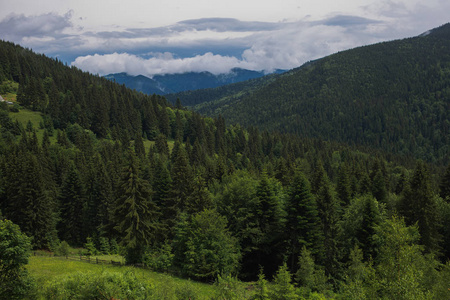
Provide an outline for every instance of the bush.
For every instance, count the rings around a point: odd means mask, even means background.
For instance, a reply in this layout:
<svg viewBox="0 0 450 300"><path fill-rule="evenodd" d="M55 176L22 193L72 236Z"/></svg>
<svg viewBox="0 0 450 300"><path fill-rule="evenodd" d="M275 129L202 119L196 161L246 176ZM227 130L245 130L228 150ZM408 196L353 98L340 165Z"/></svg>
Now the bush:
<svg viewBox="0 0 450 300"><path fill-rule="evenodd" d="M43 293L44 299L52 299L56 300L71 299L75 300L80 299L149 299L153 292L153 287L149 284L138 280L133 272L120 273L112 272L104 272L100 274L88 273L76 273L56 279L50 282L44 287Z"/></svg>
<svg viewBox="0 0 450 300"><path fill-rule="evenodd" d="M144 261L145 265L157 271L162 272L166 272L172 267L174 255L172 252L172 248L169 243L165 243L161 248L157 249L152 249L144 255Z"/></svg>
<svg viewBox="0 0 450 300"><path fill-rule="evenodd" d="M237 300L249 298L246 295L246 290L242 284L237 278L228 274L221 276L219 274L215 284L217 292L214 299L222 299Z"/></svg>
<svg viewBox="0 0 450 300"><path fill-rule="evenodd" d="M0 220L0 295L2 299L23 299L30 296L33 291L33 282L24 266L28 263L31 247L31 239L21 232L19 226L8 220Z"/></svg>
<svg viewBox="0 0 450 300"><path fill-rule="evenodd" d="M226 227L228 221L214 210L205 210L194 215L188 220L187 216L183 216L177 227L174 242L174 262L181 270L184 275L204 281L210 281L215 279L218 274L233 274L238 270L240 257L238 241L233 237Z"/></svg>
<svg viewBox="0 0 450 300"><path fill-rule="evenodd" d="M100 247L100 252L105 255L106 255L110 254L111 250L110 249L110 244L107 238L105 237L100 237L99 241Z"/></svg>
<svg viewBox="0 0 450 300"><path fill-rule="evenodd" d="M70 247L68 243L66 241L62 241L57 248L56 247L55 254L58 256L68 256L70 253Z"/></svg>
<svg viewBox="0 0 450 300"><path fill-rule="evenodd" d="M90 237L89 236L86 240L86 243L84 245L87 251L87 255L91 256L99 254L98 253L98 251L95 246L93 239Z"/></svg>

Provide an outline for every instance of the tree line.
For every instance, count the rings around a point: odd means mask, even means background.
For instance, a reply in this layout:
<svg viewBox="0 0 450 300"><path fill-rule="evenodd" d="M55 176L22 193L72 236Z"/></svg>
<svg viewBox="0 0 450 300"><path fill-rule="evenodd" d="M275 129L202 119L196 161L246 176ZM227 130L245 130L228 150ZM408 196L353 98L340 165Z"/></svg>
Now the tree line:
<svg viewBox="0 0 450 300"><path fill-rule="evenodd" d="M206 118L182 108L180 104L172 106L159 96L146 96L80 71L8 43L2 43L1 50L17 57L17 67L9 61L9 71L21 66L19 76L3 71L2 80L19 80L17 98L21 106L42 111L44 135L38 140L36 127L12 121L10 108L3 104L0 114L0 209L3 216L17 224L31 239L32 247L39 249L55 249L62 240L74 246L114 239L123 250L128 263L147 262L157 269L209 282L221 274L232 274L243 280L271 279L283 270L294 275L295 283L311 291L374 294L381 295L398 295L405 289L424 297L442 291L441 280L446 275L450 236L447 226L450 216L450 170L404 157L388 155L369 148L361 149L321 140L260 130L254 127L227 126L224 117ZM26 70L45 71L48 64L49 73L27 75ZM32 88L26 90L31 81L39 82Z"/></svg>

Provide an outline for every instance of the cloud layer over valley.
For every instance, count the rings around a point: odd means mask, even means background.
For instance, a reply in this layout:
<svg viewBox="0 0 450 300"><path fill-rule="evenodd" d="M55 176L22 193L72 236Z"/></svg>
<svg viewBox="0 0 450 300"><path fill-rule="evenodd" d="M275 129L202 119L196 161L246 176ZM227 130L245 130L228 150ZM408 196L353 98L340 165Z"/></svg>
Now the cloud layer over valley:
<svg viewBox="0 0 450 300"><path fill-rule="evenodd" d="M256 70L291 69L311 60L354 47L389 40L417 35L427 30L447 22L446 12L450 11L450 2L441 0L432 0L423 4L418 1L372 1L366 0L355 6L354 10L331 11L323 15L301 15L300 17L277 21L259 21L220 17L197 18L177 21L170 25L156 26L141 25L132 27L125 24L115 24L93 25L85 20L75 8L60 12L48 12L34 15L12 12L0 19L0 38L18 43L39 52L59 59L87 71L103 75L111 73L126 72L132 75L142 74L150 77L156 74L166 74L208 71L215 74L224 73L235 67Z"/></svg>

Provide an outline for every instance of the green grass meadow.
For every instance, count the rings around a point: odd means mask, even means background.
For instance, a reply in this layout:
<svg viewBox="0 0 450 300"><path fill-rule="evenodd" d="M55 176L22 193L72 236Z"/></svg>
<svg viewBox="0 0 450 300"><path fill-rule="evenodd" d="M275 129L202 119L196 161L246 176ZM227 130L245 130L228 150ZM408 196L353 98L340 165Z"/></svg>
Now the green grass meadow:
<svg viewBox="0 0 450 300"><path fill-rule="evenodd" d="M196 282L171 276L167 274L158 273L148 270L126 266L114 266L107 264L97 264L67 259L60 257L36 256L31 256L27 268L35 280L38 288L38 299L45 299L41 292L43 292L47 286L58 280L60 280L66 276L80 272L89 274L98 275L104 272L119 273L133 272L137 279L141 281L150 283L154 289L155 299L178 299L180 291L190 295L195 295L194 299L212 299L216 293L216 288L214 285ZM99 259L111 259L111 257L102 256L98 256ZM118 259L115 256L114 260Z"/></svg>

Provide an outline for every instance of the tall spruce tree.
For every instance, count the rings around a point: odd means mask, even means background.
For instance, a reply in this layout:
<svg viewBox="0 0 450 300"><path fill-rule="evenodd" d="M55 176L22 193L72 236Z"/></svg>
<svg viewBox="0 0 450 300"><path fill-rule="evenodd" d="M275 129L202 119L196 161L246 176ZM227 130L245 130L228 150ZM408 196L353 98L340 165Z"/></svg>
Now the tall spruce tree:
<svg viewBox="0 0 450 300"><path fill-rule="evenodd" d="M255 254L257 259L258 265L262 266L267 276L273 276L281 262L281 234L284 226L282 216L283 212L281 208L279 200L272 187L266 172L263 172L262 177L256 189L256 197L258 200L256 215L258 222L259 229L262 235L261 240L256 244L257 249Z"/></svg>
<svg viewBox="0 0 450 300"><path fill-rule="evenodd" d="M172 153L173 159L173 165L171 171L171 175L172 181L170 191L166 201L166 204L164 210L164 218L167 222L167 227L172 229L168 231L170 236L173 234L172 228L173 229L177 218L181 212L184 212L186 208L186 200L192 192L192 184L193 178L192 171L185 148L177 140Z"/></svg>
<svg viewBox="0 0 450 300"><path fill-rule="evenodd" d="M325 266L326 275L334 277L337 276L339 269L339 262L340 254L338 242L339 231L340 207L330 184L327 176L324 174L321 180L319 180L320 184L318 187L317 200L319 216L321 221L324 239L323 247L325 251L324 256L324 260L320 262Z"/></svg>
<svg viewBox="0 0 450 300"><path fill-rule="evenodd" d="M140 172L138 162L135 154L129 151L129 160L123 169L118 191L113 218L116 225L115 228L119 237L120 245L127 248L127 263L141 263L145 246L150 245L157 234L157 226L156 222L158 214L156 206L151 197L152 193L149 183L140 177Z"/></svg>
<svg viewBox="0 0 450 300"><path fill-rule="evenodd" d="M350 202L352 195L350 176L348 168L346 164L341 164L338 175L337 184L336 189L338 197L342 205L347 206Z"/></svg>
<svg viewBox="0 0 450 300"><path fill-rule="evenodd" d="M7 202L5 216L9 218L15 223L19 225L24 233L33 238L33 247L41 249L44 248L49 248L56 238L55 233L55 228L56 224L55 217L55 207L53 201L46 192L43 179L43 171L38 159L34 154L24 151L10 154L6 166L5 170L8 175L8 179L5 185L5 191Z"/></svg>
<svg viewBox="0 0 450 300"><path fill-rule="evenodd" d="M446 202L450 202L450 163L447 167L445 172L440 182L440 195Z"/></svg>
<svg viewBox="0 0 450 300"><path fill-rule="evenodd" d="M432 192L428 171L425 163L419 162L416 167L414 174L404 192L400 202L400 206L399 210L403 214L408 225L412 225L418 223L419 232L421 236L421 242L425 247L425 252L437 253L441 250L439 244L442 238L439 232L441 224L437 205Z"/></svg>
<svg viewBox="0 0 450 300"><path fill-rule="evenodd" d="M71 162L68 173L63 181L59 198L60 204L61 215L59 226L59 232L60 238L74 245L80 246L84 243L83 234L83 220L82 215L84 206L86 201L85 188L81 180L80 175L73 162Z"/></svg>
<svg viewBox="0 0 450 300"><path fill-rule="evenodd" d="M297 171L291 184L286 205L287 217L285 233L288 241L288 261L291 272L295 273L298 268L297 264L301 249L304 247L311 249L313 255L322 259L323 253L323 237L321 229L321 223L318 214L317 204L310 190L310 186L309 182L302 172Z"/></svg>

